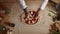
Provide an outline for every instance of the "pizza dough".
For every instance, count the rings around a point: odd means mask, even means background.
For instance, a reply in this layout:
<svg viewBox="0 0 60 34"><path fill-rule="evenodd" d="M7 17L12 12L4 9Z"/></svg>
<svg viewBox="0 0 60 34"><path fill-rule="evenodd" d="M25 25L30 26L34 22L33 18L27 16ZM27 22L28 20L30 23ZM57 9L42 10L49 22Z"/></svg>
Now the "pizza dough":
<svg viewBox="0 0 60 34"><path fill-rule="evenodd" d="M37 11L29 11L27 17L25 16L24 15L23 20L26 24L33 25L31 24L36 24L38 20L38 16L36 17L35 18L36 12Z"/></svg>

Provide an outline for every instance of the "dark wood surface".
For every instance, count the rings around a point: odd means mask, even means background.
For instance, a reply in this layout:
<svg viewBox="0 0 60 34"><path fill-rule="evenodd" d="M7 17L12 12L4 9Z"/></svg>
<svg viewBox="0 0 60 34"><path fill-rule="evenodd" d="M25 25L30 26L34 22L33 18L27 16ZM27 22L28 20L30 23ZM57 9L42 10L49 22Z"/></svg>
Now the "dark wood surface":
<svg viewBox="0 0 60 34"><path fill-rule="evenodd" d="M3 31L0 31L0 34L7 34L7 30Z"/></svg>

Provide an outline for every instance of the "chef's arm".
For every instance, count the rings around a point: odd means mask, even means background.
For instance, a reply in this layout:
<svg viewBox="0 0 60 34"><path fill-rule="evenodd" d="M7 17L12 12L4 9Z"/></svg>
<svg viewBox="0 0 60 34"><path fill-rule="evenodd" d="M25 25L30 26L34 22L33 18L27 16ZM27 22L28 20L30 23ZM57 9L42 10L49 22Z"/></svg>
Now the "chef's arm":
<svg viewBox="0 0 60 34"><path fill-rule="evenodd" d="M27 10L27 5L26 5L24 0L19 0L21 6L25 13Z"/></svg>
<svg viewBox="0 0 60 34"><path fill-rule="evenodd" d="M44 10L44 9L46 6L48 2L48 0L42 0L42 2L40 6L37 11L38 13L40 10Z"/></svg>
<svg viewBox="0 0 60 34"><path fill-rule="evenodd" d="M43 0L40 8L41 10L45 10L44 9L46 6L48 2L48 0Z"/></svg>

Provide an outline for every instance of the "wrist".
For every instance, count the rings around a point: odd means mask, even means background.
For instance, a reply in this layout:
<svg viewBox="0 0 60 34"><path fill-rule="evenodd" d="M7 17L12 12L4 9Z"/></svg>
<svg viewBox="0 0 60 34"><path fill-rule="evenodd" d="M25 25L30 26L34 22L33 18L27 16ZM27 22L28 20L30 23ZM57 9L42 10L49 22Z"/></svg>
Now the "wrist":
<svg viewBox="0 0 60 34"><path fill-rule="evenodd" d="M38 8L37 12L38 12L42 9Z"/></svg>
<svg viewBox="0 0 60 34"><path fill-rule="evenodd" d="M23 9L24 11L24 13L27 13L27 8Z"/></svg>

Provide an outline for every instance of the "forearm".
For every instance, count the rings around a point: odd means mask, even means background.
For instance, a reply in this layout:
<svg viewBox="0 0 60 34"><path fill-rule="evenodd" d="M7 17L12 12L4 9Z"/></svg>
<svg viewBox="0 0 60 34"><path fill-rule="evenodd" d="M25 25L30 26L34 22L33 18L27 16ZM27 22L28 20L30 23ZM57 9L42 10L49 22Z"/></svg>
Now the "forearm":
<svg viewBox="0 0 60 34"><path fill-rule="evenodd" d="M44 9L46 6L48 2L48 0L43 0L40 8L41 10L45 10Z"/></svg>
<svg viewBox="0 0 60 34"><path fill-rule="evenodd" d="M20 4L22 8L22 9L26 9L27 7L27 5L26 5L24 0L19 0Z"/></svg>

